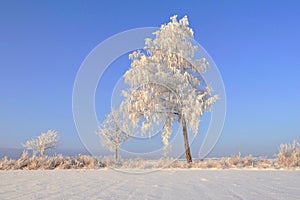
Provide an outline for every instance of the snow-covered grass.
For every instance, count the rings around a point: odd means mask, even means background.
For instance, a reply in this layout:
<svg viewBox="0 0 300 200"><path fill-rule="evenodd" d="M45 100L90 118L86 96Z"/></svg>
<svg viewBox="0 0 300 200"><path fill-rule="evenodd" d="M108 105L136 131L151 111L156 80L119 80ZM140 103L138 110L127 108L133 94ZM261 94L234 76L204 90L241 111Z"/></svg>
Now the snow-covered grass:
<svg viewBox="0 0 300 200"><path fill-rule="evenodd" d="M166 169L151 173L142 173L148 170L137 170L139 174L125 173L119 172L112 170L99 169L95 170L36 170L32 171L24 170L0 171L0 199L276 199L299 199L300 193L299 187L300 183L300 170L289 171L283 170L200 170L178 169Z"/></svg>
<svg viewBox="0 0 300 200"><path fill-rule="evenodd" d="M79 155L79 156L75 158L69 157L64 157L61 155L59 155L51 157L46 156L40 157L35 156L31 157L28 156L28 152L24 151L20 159L15 160L11 159L7 159L7 157L2 158L2 160L0 160L0 170L20 170L18 169L27 170L37 170L42 169L40 170L61 169L93 169L101 167L104 167L104 164L99 161L95 158L91 156L83 155Z"/></svg>
<svg viewBox="0 0 300 200"><path fill-rule="evenodd" d="M186 169L190 168L205 169L241 169L245 168L266 169L273 169L288 168L281 164L279 164L276 160L272 160L255 158L250 155L242 158L241 155L234 156L217 159L194 160L193 163L188 164L185 160L180 160L172 158L163 158L156 160L149 160L140 158L132 159L121 159L116 163L114 157L107 157L97 158L85 155L80 155L77 157L64 157L60 155L49 157L48 156L42 157L29 157L27 152L25 150L20 159L15 160L9 159L5 157L0 160L0 170L40 170L63 169L94 169L106 167L106 168L121 169L164 169L181 168ZM299 164L293 166L287 165L291 168L299 168Z"/></svg>
<svg viewBox="0 0 300 200"><path fill-rule="evenodd" d="M276 161L269 159L265 159L255 158L250 155L245 157L241 157L240 155L236 155L238 156L225 157L218 159L214 159L194 160L193 163L188 163L184 160L180 160L172 158L162 158L158 160L147 160L139 158L133 159L122 159L117 163L115 163L112 157L105 157L100 160L105 166L109 168L126 169L171 169L175 168L180 169L180 168L185 169L193 168L200 169L256 169L280 169L280 167ZM293 168L297 168L296 166Z"/></svg>
<svg viewBox="0 0 300 200"><path fill-rule="evenodd" d="M175 168L188 168L211 169L253 168L258 169L293 169L300 168L300 147L299 143L295 141L293 144L284 144L280 145L278 154L275 155L276 159L266 159L256 158L251 155L244 157L239 154L235 156L225 157L218 159L213 159L195 160L191 163L188 164L185 160L181 160L170 158L163 158L156 160L148 160L140 158L132 159L120 159L116 164L115 158L109 157L96 158L91 156L84 155L80 155L76 157L66 157L59 155L50 157L46 156L38 157L37 156L29 157L28 152L24 151L21 157L17 160L9 159L5 157L0 160L0 170L11 170L26 169L30 170L45 169L94 169L106 167L108 168L131 169L152 169Z"/></svg>

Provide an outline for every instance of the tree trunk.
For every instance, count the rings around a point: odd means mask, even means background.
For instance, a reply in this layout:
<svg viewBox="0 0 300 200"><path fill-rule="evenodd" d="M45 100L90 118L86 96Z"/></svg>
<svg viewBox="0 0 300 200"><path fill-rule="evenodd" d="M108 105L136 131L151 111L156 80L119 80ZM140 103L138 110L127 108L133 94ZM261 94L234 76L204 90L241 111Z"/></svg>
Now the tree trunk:
<svg viewBox="0 0 300 200"><path fill-rule="evenodd" d="M118 146L116 146L115 149L115 161L117 164L118 158Z"/></svg>
<svg viewBox="0 0 300 200"><path fill-rule="evenodd" d="M182 118L182 123L183 131L184 141L185 151L187 163L192 163L192 159L189 145L188 138L187 129L186 122L184 116Z"/></svg>

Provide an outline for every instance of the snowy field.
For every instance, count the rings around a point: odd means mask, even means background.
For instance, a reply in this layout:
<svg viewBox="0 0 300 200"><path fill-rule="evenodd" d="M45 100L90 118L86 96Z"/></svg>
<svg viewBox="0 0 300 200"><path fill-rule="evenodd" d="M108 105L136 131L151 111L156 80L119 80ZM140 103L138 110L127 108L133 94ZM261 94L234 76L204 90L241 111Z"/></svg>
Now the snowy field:
<svg viewBox="0 0 300 200"><path fill-rule="evenodd" d="M117 172L113 170L103 169L97 170L62 170L4 171L0 171L0 199L300 199L300 171L266 170L214 170L178 169L162 170L145 174L143 170L135 171L139 174Z"/></svg>

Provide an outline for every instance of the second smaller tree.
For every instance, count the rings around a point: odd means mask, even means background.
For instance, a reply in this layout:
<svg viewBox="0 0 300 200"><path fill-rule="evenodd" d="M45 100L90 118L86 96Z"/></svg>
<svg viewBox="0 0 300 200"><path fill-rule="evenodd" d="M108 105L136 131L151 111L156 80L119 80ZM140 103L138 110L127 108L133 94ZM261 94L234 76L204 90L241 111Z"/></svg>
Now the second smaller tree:
<svg viewBox="0 0 300 200"><path fill-rule="evenodd" d="M123 123L124 124L122 119L121 118L121 113L118 111L114 110L113 109L111 113L107 115L105 120L99 127L97 132L95 133L100 136L102 145L107 148L112 152L114 152L115 156L115 162L119 161L118 160L118 150L120 145L128 139L129 139L129 135L123 132L124 128L125 127L121 127Z"/></svg>
<svg viewBox="0 0 300 200"><path fill-rule="evenodd" d="M45 133L43 133L35 139L29 140L24 144L21 144L29 150L33 150L33 155L36 155L37 151L43 157L46 150L48 149L55 148L57 145L59 139L58 136L57 131L53 130L49 130Z"/></svg>

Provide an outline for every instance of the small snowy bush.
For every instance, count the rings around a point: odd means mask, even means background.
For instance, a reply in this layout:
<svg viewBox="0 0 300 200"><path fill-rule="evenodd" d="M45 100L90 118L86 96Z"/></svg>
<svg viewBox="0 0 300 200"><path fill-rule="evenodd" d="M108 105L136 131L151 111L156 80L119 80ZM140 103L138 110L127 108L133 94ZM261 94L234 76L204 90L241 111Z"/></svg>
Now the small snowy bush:
<svg viewBox="0 0 300 200"><path fill-rule="evenodd" d="M0 162L0 170L6 170L13 169L15 164L15 160L8 159L5 155L5 158L4 156Z"/></svg>
<svg viewBox="0 0 300 200"><path fill-rule="evenodd" d="M228 161L231 166L238 166L238 165L241 161L241 154L240 152L237 156L233 156L228 158Z"/></svg>
<svg viewBox="0 0 300 200"><path fill-rule="evenodd" d="M252 155L250 155L246 156L246 157L242 159L243 167L253 167L254 165L254 159Z"/></svg>
<svg viewBox="0 0 300 200"><path fill-rule="evenodd" d="M300 147L299 143L295 140L292 144L282 144L280 145L278 154L276 155L277 161L278 166L284 168L288 168L299 167L300 165Z"/></svg>
<svg viewBox="0 0 300 200"><path fill-rule="evenodd" d="M28 150L27 152L26 150L24 151L23 152L20 158L21 159L16 160L14 167L14 168L18 169L22 169L28 166L29 162Z"/></svg>
<svg viewBox="0 0 300 200"><path fill-rule="evenodd" d="M274 162L271 160L263 159L261 160L257 160L255 163L255 167L261 169L267 169L274 168Z"/></svg>

